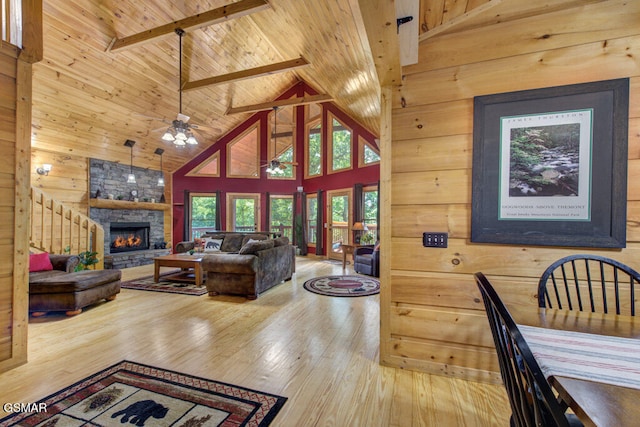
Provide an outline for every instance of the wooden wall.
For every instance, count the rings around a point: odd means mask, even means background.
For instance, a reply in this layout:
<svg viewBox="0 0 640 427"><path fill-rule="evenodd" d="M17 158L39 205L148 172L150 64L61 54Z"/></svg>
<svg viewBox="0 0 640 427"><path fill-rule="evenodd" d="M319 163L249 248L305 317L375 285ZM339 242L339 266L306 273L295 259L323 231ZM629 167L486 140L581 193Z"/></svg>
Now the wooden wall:
<svg viewBox="0 0 640 427"><path fill-rule="evenodd" d="M0 226L0 299L0 372L26 362L27 353L28 293L27 275L28 271L28 197L29 141L30 127L23 124L30 123L31 101L31 65L17 59L19 53L18 49L0 40L0 215L2 219Z"/></svg>
<svg viewBox="0 0 640 427"><path fill-rule="evenodd" d="M53 198L69 207L73 208L88 216L89 180L89 162L87 158L75 155L56 153L38 149L34 147L31 153L31 159L32 167L30 171L31 177L31 184ZM48 175L38 175L35 170L44 163L52 164L52 169Z"/></svg>
<svg viewBox="0 0 640 427"><path fill-rule="evenodd" d="M537 279L549 263L565 255L581 252L592 252L612 257L640 269L640 44L640 2L609 0L572 9L432 38L421 43L419 64L403 68L404 85L392 93L390 168L382 168L383 198L390 197L391 215L383 216L382 229L390 227L390 242L385 245L390 269L382 274L386 285L381 297L381 364L483 381L499 381L497 360L481 301L472 274L482 270L494 283L508 304L535 305ZM470 243L473 105L474 96L626 77L631 81L630 100L628 183L627 246L624 250L588 250L581 248L535 247ZM449 232L449 246L445 249L422 247L421 236L424 231Z"/></svg>

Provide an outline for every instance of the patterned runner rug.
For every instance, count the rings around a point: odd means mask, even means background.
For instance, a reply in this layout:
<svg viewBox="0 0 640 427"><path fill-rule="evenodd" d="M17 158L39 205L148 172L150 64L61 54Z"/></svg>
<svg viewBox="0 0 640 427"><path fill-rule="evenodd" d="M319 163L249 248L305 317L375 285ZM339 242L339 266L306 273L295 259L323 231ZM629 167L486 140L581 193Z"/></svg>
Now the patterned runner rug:
<svg viewBox="0 0 640 427"><path fill-rule="evenodd" d="M151 291L175 293L200 296L208 293L205 285L197 286L191 282L171 280L175 273L166 273L161 275L158 283L154 283L153 276L144 277L142 278L121 283L121 288L140 290Z"/></svg>
<svg viewBox="0 0 640 427"><path fill-rule="evenodd" d="M123 361L35 403L25 412L14 413L0 420L0 427L11 426L78 426L82 425L99 426L129 425L144 426L268 426L285 403L287 398L215 381L127 361Z"/></svg>
<svg viewBox="0 0 640 427"><path fill-rule="evenodd" d="M355 275L339 275L335 276L323 276L308 280L304 283L303 287L307 290L314 293L330 296L349 297L365 296L378 294L380 290L380 285L378 280L372 277Z"/></svg>

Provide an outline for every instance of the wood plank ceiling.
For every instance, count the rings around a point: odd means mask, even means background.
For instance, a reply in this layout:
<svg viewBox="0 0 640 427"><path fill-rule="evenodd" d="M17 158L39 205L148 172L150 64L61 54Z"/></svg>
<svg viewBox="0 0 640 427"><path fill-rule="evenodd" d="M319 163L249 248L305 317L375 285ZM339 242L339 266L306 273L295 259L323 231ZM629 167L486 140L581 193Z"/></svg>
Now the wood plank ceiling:
<svg viewBox="0 0 640 427"><path fill-rule="evenodd" d="M134 46L107 51L114 38L124 38L234 3L255 3L259 0L44 0L44 60L34 66L33 147L41 150L129 163L130 150L122 144L128 139L136 140L133 165L158 169L157 147L165 148L163 162L166 171L173 171L217 140L252 113L224 114L231 108L242 111L243 107L268 102L300 80L304 80L320 93L330 96L345 111L376 134L379 126L379 102L380 86L363 16L373 16L371 12L361 14L360 7L375 7L379 1L347 0L268 0L267 6L260 11L199 28L189 28L183 40L183 83L196 81L304 58L309 64L278 73L265 73L261 76L196 87L183 93L182 112L192 118L190 122L205 127L199 135L200 145L178 148L160 139L167 125L155 118L170 121L176 118L179 108L179 37L171 33ZM501 0L420 0L420 31L424 37L468 14L474 8L480 9Z"/></svg>

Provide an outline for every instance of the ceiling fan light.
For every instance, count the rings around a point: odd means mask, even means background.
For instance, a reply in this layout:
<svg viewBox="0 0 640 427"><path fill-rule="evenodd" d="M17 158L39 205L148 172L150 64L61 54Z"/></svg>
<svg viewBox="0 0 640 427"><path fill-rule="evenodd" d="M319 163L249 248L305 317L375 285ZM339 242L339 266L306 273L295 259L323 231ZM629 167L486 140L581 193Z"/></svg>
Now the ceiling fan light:
<svg viewBox="0 0 640 427"><path fill-rule="evenodd" d="M169 128L162 137L162 140L167 141L172 141L175 139L171 131L171 128Z"/></svg>
<svg viewBox="0 0 640 427"><path fill-rule="evenodd" d="M173 141L174 145L179 146L185 146L186 144L184 140L178 139L176 139Z"/></svg>
<svg viewBox="0 0 640 427"><path fill-rule="evenodd" d="M197 139L193 136L195 135L190 134L186 140L186 143L192 145L197 145L198 143Z"/></svg>
<svg viewBox="0 0 640 427"><path fill-rule="evenodd" d="M184 131L180 129L178 129L176 133L175 138L177 140L186 141L187 139L187 137Z"/></svg>

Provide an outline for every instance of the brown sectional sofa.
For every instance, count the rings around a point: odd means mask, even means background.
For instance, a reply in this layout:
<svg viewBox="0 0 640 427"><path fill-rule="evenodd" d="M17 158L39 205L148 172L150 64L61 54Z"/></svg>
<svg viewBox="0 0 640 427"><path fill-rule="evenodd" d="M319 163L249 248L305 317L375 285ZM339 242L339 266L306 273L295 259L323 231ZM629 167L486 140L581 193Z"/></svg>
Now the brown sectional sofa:
<svg viewBox="0 0 640 427"><path fill-rule="evenodd" d="M75 268L79 263L79 257L74 255L56 255L50 254L49 257L53 266L53 270L29 272L29 310L34 317L39 316L51 311L64 311L69 316L81 313L84 307L94 304L102 299L113 300L120 291L121 279L121 270L86 270L75 272Z"/></svg>
<svg viewBox="0 0 640 427"><path fill-rule="evenodd" d="M249 299L255 299L263 292L291 278L295 270L295 248L286 237L269 238L269 233L253 233L220 232L209 233L202 238L223 239L219 252L205 253L202 262L202 268L206 275L206 285L210 296L221 294L242 295ZM176 252L189 250L194 247L188 242L181 242L176 245Z"/></svg>

